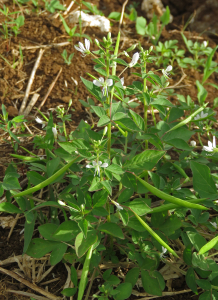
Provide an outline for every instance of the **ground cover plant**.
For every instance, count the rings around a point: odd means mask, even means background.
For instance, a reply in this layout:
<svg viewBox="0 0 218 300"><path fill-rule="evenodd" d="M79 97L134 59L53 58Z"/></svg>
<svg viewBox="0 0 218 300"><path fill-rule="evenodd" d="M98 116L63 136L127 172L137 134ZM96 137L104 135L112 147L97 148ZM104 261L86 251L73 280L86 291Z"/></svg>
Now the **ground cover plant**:
<svg viewBox="0 0 218 300"><path fill-rule="evenodd" d="M25 218L23 251L34 263L44 257L48 259L51 269L60 263L66 266L68 281L58 296L42 289L34 290L50 299L58 299L64 296L79 299L136 299L140 296L150 299L151 295L160 297L170 291L169 270L177 279L182 274L189 289L200 299L218 299L218 267L216 262L218 246L217 229L217 188L218 184L217 165L218 155L216 145L216 98L212 107L208 102L208 86L217 87L208 80L218 71L215 59L217 47L208 47L208 42L192 43L185 37L184 32L180 33L189 53L177 47L177 40L159 41L164 26L168 24L169 7L162 18L152 44L146 48L138 41L124 49L121 45L121 30L113 40L110 32L101 39L84 38L80 22L77 34L75 26L71 31L61 15L60 20L70 38L69 44L78 35L82 38L69 52L65 49L60 51L61 62L71 68L78 53L82 62L89 57L93 63L91 71L81 75L80 85L87 90L88 98L79 100L88 113L91 121L81 120L71 132L67 127L74 115L73 97L77 94L78 82L74 81L76 89L70 91L72 97L64 108L60 105L48 112L37 110L35 120L42 129L40 134L35 135L30 148L20 145L19 137L25 136L24 131L32 121L23 108L19 116L10 119L3 103L0 127L9 138L14 151L10 155L14 160L8 164L0 186L1 201L0 211ZM169 81L181 66L202 71L202 77L195 81L197 92L196 101L174 91L180 80L171 87ZM45 7L51 14L64 9L57 0L50 3L45 2ZM35 265L23 268L19 260L19 266L29 280L35 271ZM158 26L157 16L142 35L154 35L149 30ZM92 7L86 2L85 7L94 14L100 13L96 7ZM124 75L129 72L134 76L134 80L126 82ZM24 186L21 180L20 167L26 171ZM169 100L172 95L176 95L177 103ZM141 26L135 14L136 28ZM34 276L34 283L40 282L41 278ZM19 280L12 271L9 275ZM118 266L126 269L116 272ZM0 266L0 270L4 275L6 271ZM28 286L26 278L24 284Z"/></svg>

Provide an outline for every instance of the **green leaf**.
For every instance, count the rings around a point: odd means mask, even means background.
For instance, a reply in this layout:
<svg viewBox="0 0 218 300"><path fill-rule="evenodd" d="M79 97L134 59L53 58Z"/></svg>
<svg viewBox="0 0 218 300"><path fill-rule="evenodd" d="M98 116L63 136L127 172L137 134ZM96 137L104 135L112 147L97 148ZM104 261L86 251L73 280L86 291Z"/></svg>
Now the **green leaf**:
<svg viewBox="0 0 218 300"><path fill-rule="evenodd" d="M118 277L114 275L110 275L107 279L107 283L111 285L117 285L121 282L120 281Z"/></svg>
<svg viewBox="0 0 218 300"><path fill-rule="evenodd" d="M204 293L200 295L199 300L216 300L216 298L211 298L211 292L209 291L208 291L204 292Z"/></svg>
<svg viewBox="0 0 218 300"><path fill-rule="evenodd" d="M218 199L217 198L217 189L210 173L210 170L208 166L197 163L198 162L191 161L190 166L191 164L191 168L193 175L193 182L194 190L198 192L201 198L208 198L212 200Z"/></svg>
<svg viewBox="0 0 218 300"><path fill-rule="evenodd" d="M61 294L68 297L75 295L75 294L77 291L77 287L73 287L75 288L67 288L62 291Z"/></svg>
<svg viewBox="0 0 218 300"><path fill-rule="evenodd" d="M129 203L125 203L126 207L127 206L136 213L140 216L144 215L150 212L151 211L153 210L148 206L144 200L145 199L139 198L139 199L135 199Z"/></svg>
<svg viewBox="0 0 218 300"><path fill-rule="evenodd" d="M98 228L99 231L102 231L119 238L122 239L124 239L124 236L122 231L120 227L116 224L111 222L106 222L108 223L101 224Z"/></svg>
<svg viewBox="0 0 218 300"><path fill-rule="evenodd" d="M79 229L78 224L74 221L64 221L64 223L63 221L54 233L53 232L52 239L58 240L56 241L61 241L66 242L70 241L75 238L79 231Z"/></svg>
<svg viewBox="0 0 218 300"><path fill-rule="evenodd" d="M198 233L194 232L188 231L187 234L191 242L197 251L199 251L203 245L204 246L206 243L206 239Z"/></svg>
<svg viewBox="0 0 218 300"><path fill-rule="evenodd" d="M152 295L161 296L162 296L162 292L158 279L151 276L150 275L148 271L142 270L141 273L142 283L144 290L148 293Z"/></svg>
<svg viewBox="0 0 218 300"><path fill-rule="evenodd" d="M81 77L82 82L84 83L87 89L95 98L101 102L102 100L102 94L101 90L97 86L93 84L93 82L87 80Z"/></svg>
<svg viewBox="0 0 218 300"><path fill-rule="evenodd" d="M151 170L157 163L160 159L165 153L165 151L151 150L146 150L139 154L138 154L135 156L130 160L125 163L124 168L130 171L139 173L145 170Z"/></svg>
<svg viewBox="0 0 218 300"><path fill-rule="evenodd" d="M197 295L198 295L197 289L197 285L195 279L196 281L195 276L194 269L191 267L190 267L187 272L186 275L186 282L189 288Z"/></svg>
<svg viewBox="0 0 218 300"><path fill-rule="evenodd" d="M99 118L106 115L106 112L103 107L95 106L91 106L91 107L94 111L95 113Z"/></svg>
<svg viewBox="0 0 218 300"><path fill-rule="evenodd" d="M130 108L129 112L131 115L133 119L133 120L138 127L139 127L143 132L145 127L143 118L132 110Z"/></svg>
<svg viewBox="0 0 218 300"><path fill-rule="evenodd" d="M11 213L14 214L12 213L20 214L18 213L23 213L22 210L21 210L14 205L8 202L4 202L0 203L0 211L3 212Z"/></svg>
<svg viewBox="0 0 218 300"><path fill-rule="evenodd" d="M167 144L174 146L174 147L182 150L191 151L192 149L183 139L177 138L176 139L172 139L168 141L167 140Z"/></svg>
<svg viewBox="0 0 218 300"><path fill-rule="evenodd" d="M118 21L120 19L121 13L119 12L111 12L108 16L107 18L109 19L113 19Z"/></svg>
<svg viewBox="0 0 218 300"><path fill-rule="evenodd" d="M136 29L137 33L141 35L145 35L146 31L146 23L147 23L145 18L143 17L137 17L136 22Z"/></svg>
<svg viewBox="0 0 218 300"><path fill-rule="evenodd" d="M85 219L83 219L79 221L78 224L78 225L81 230L83 234L85 239L87 238L88 223L89 222Z"/></svg>
<svg viewBox="0 0 218 300"><path fill-rule="evenodd" d="M190 266L192 265L192 246L191 244L187 246L183 252L183 258L186 264Z"/></svg>
<svg viewBox="0 0 218 300"><path fill-rule="evenodd" d="M125 282L128 282L132 284L132 288L134 287L137 281L139 276L140 270L139 268L132 268L134 269L130 269L126 275L125 280Z"/></svg>
<svg viewBox="0 0 218 300"><path fill-rule="evenodd" d="M126 283L121 283L116 289L117 293L118 292L120 293L115 294L114 297L115 300L122 300L129 299L129 298L131 295L132 291L132 287L131 283L125 282Z"/></svg>
<svg viewBox="0 0 218 300"><path fill-rule="evenodd" d="M208 280L200 279L196 279L196 282L198 286L205 290L211 290L211 284Z"/></svg>
<svg viewBox="0 0 218 300"><path fill-rule="evenodd" d="M60 262L62 259L68 247L68 245L67 244L59 243L52 252L50 256L50 262L52 266L53 266Z"/></svg>
<svg viewBox="0 0 218 300"><path fill-rule="evenodd" d="M43 182L45 179L46 178L42 176L38 173L34 171L29 171L31 172L27 172L27 176L29 181L30 181L30 183L34 185L34 186L39 184Z"/></svg>
<svg viewBox="0 0 218 300"><path fill-rule="evenodd" d="M9 173L7 174L6 174L3 180L2 186L4 189L5 190L21 189L18 179L15 177L11 175L14 173Z"/></svg>
<svg viewBox="0 0 218 300"><path fill-rule="evenodd" d="M206 89L202 86L200 82L197 79L196 84L198 91L198 96L197 94L198 101L200 105L204 105L203 104L205 101L208 93Z"/></svg>
<svg viewBox="0 0 218 300"><path fill-rule="evenodd" d="M61 243L53 241L44 240L39 238L36 238L31 241L29 246L26 252L26 254L32 257L36 258L40 258L44 256L46 254L50 252L56 248L57 246L61 244Z"/></svg>
<svg viewBox="0 0 218 300"><path fill-rule="evenodd" d="M125 227L126 225L127 227L127 225L129 221L129 216L127 211L125 210L119 210L118 212L121 219Z"/></svg>
<svg viewBox="0 0 218 300"><path fill-rule="evenodd" d="M51 160L50 159L47 163L47 173L48 177L51 177L54 173L58 167L60 162L60 158L58 157L56 158L55 158ZM33 184L35 185L38 183ZM44 178L43 179L44 181Z"/></svg>
<svg viewBox="0 0 218 300"><path fill-rule="evenodd" d="M132 119L128 118L123 118L119 121L116 121L115 123L121 126L124 130L131 131L140 131L139 127L138 127Z"/></svg>
<svg viewBox="0 0 218 300"><path fill-rule="evenodd" d="M199 251L199 254L205 254L203 253L207 252L213 248L218 244L218 236L217 236L203 246Z"/></svg>
<svg viewBox="0 0 218 300"><path fill-rule="evenodd" d="M109 122L110 124L110 118L108 116L104 115L102 116L101 116L98 122L97 126L100 127L107 125Z"/></svg>
<svg viewBox="0 0 218 300"><path fill-rule="evenodd" d="M98 236L95 230L91 230L87 232L87 238L85 239L83 234L82 232L77 235L75 242L75 247L76 253L78 257L82 257L88 250L98 239Z"/></svg>
<svg viewBox="0 0 218 300"><path fill-rule="evenodd" d="M160 229L168 236L172 235L176 230L182 226L182 223L179 218L175 215L171 215L171 216L167 218L165 222L161 225Z"/></svg>
<svg viewBox="0 0 218 300"><path fill-rule="evenodd" d="M111 182L108 180L104 180L106 181L101 181L101 185L104 186L104 187L109 194L112 195L112 191Z"/></svg>
<svg viewBox="0 0 218 300"><path fill-rule="evenodd" d="M36 219L34 214L31 211L30 214L28 216L30 217L31 214L31 218L28 218L33 220L29 221L27 220L29 219L26 219L24 227L24 245L23 252L25 253L27 250L29 246L33 235L35 224L35 219Z"/></svg>
<svg viewBox="0 0 218 300"><path fill-rule="evenodd" d="M118 174L123 174L124 172L121 166L120 166L116 164L111 164L108 168L107 166L107 171L111 172L112 173L117 174L120 175Z"/></svg>
<svg viewBox="0 0 218 300"><path fill-rule="evenodd" d="M71 281L73 282L74 286L77 286L78 279L77 275L77 271L74 266L71 266Z"/></svg>

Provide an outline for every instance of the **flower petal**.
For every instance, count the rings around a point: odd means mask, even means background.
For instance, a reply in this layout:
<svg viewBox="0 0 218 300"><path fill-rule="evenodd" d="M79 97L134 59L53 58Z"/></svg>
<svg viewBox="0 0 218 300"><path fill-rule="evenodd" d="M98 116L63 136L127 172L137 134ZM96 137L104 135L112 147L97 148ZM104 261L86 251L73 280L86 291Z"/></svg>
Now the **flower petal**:
<svg viewBox="0 0 218 300"><path fill-rule="evenodd" d="M86 165L86 168L94 168L94 166L92 165Z"/></svg>
<svg viewBox="0 0 218 300"><path fill-rule="evenodd" d="M97 164L97 162L96 161L92 161L92 165L95 167Z"/></svg>
<svg viewBox="0 0 218 300"><path fill-rule="evenodd" d="M99 87L103 86L102 85L102 83L97 80L93 80L93 84Z"/></svg>
<svg viewBox="0 0 218 300"><path fill-rule="evenodd" d="M101 166L101 167L106 168L108 167L108 163L103 163Z"/></svg>
<svg viewBox="0 0 218 300"><path fill-rule="evenodd" d="M84 51L86 50L83 44L84 43L78 42L80 48Z"/></svg>
<svg viewBox="0 0 218 300"><path fill-rule="evenodd" d="M108 79L106 80L107 86L112 86L113 84L113 80L112 79Z"/></svg>
<svg viewBox="0 0 218 300"><path fill-rule="evenodd" d="M85 47L88 51L90 48L90 41L87 39L85 39Z"/></svg>

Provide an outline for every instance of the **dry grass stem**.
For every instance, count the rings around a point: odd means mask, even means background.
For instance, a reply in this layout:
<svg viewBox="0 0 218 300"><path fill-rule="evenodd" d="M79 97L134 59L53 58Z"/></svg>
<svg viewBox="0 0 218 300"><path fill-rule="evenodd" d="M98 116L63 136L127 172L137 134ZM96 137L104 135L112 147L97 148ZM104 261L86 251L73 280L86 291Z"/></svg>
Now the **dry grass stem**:
<svg viewBox="0 0 218 300"><path fill-rule="evenodd" d="M36 71L38 69L39 65L40 62L43 54L45 50L46 49L40 49L37 59L33 68L32 72L30 76L26 90L25 95L20 108L19 114L22 114L25 109L28 98L30 93L31 87L35 77Z"/></svg>

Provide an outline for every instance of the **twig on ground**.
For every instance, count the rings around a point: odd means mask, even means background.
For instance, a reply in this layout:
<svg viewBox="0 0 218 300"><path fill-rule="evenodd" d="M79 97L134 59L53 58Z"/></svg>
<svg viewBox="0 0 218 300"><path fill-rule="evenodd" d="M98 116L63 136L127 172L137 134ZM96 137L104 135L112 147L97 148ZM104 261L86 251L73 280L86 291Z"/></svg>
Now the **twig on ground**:
<svg viewBox="0 0 218 300"><path fill-rule="evenodd" d="M122 8L119 24L119 30L120 30L123 20L123 19L125 8L128 2L128 0L127 0L123 3Z"/></svg>
<svg viewBox="0 0 218 300"><path fill-rule="evenodd" d="M31 293L20 291L13 290L7 289L6 292L14 293L17 294L29 297L31 297L38 300L48 300L49 298L42 297Z"/></svg>
<svg viewBox="0 0 218 300"><path fill-rule="evenodd" d="M43 45L32 46L29 46L21 47L22 50L26 50L37 49L42 48L40 49L44 48L57 47L61 47L66 46L72 43L70 42L64 42L60 43L56 43Z"/></svg>
<svg viewBox="0 0 218 300"><path fill-rule="evenodd" d="M74 4L75 2L75 0L72 0L65 12L63 14L65 17L67 15Z"/></svg>
<svg viewBox="0 0 218 300"><path fill-rule="evenodd" d="M32 283L25 279L24 279L15 273L9 270L3 269L5 268L0 267L0 272L13 278L27 286L33 290L45 296L49 299L54 300L58 300L62 298L55 296L57 295L51 294L51 293L44 290L45 289L40 288Z"/></svg>
<svg viewBox="0 0 218 300"><path fill-rule="evenodd" d="M37 59L34 66L30 77L28 83L26 90L25 95L20 108L19 114L22 114L25 109L28 97L29 97L29 95L33 81L34 80L36 71L38 67L43 54L45 50L46 49L40 49Z"/></svg>
<svg viewBox="0 0 218 300"><path fill-rule="evenodd" d="M62 71L62 67L61 67L56 77L49 87L48 91L44 98L40 104L38 108L38 110L40 110L42 106L43 106L49 95L54 87L54 86L58 79ZM34 116L35 116L35 118L38 113L38 111L37 111Z"/></svg>
<svg viewBox="0 0 218 300"><path fill-rule="evenodd" d="M23 113L25 117L29 115L30 112L37 101L40 95L40 94L35 93L35 95L34 93L27 107Z"/></svg>
<svg viewBox="0 0 218 300"><path fill-rule="evenodd" d="M13 224L8 235L7 240L8 242L10 238L14 228L19 218L19 215L21 214L17 214L15 219L14 220Z"/></svg>
<svg viewBox="0 0 218 300"><path fill-rule="evenodd" d="M33 133L25 122L23 123L26 128L31 135L33 135Z"/></svg>

